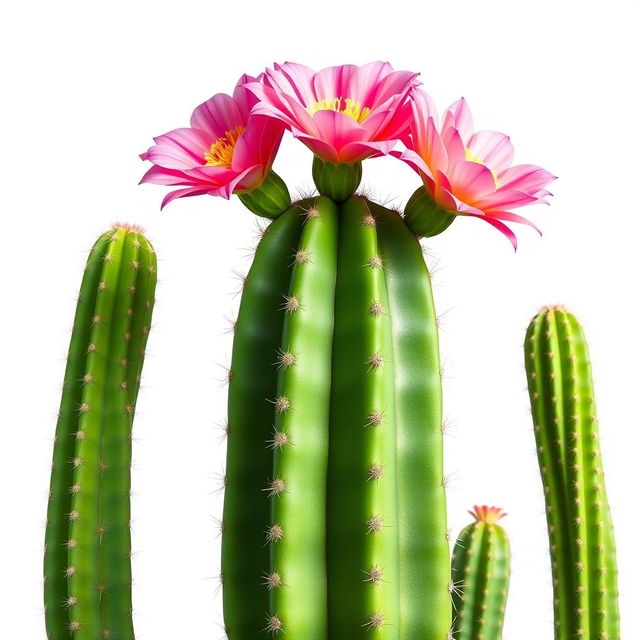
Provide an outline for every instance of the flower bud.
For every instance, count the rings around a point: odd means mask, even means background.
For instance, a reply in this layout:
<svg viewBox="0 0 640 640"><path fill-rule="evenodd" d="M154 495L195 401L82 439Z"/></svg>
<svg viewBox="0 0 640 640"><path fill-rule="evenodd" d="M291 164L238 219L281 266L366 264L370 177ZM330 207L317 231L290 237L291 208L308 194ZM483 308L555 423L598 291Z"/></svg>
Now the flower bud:
<svg viewBox="0 0 640 640"><path fill-rule="evenodd" d="M259 216L274 219L286 211L291 205L291 198L287 187L283 180L274 172L270 171L260 185L250 191L243 192L237 194L240 199L243 203L250 211Z"/></svg>

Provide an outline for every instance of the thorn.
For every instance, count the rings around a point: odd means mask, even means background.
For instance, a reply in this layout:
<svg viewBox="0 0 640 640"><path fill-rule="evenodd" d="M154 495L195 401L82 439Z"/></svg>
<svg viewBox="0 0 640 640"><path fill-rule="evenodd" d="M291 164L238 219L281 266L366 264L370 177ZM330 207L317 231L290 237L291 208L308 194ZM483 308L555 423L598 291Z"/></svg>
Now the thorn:
<svg viewBox="0 0 640 640"><path fill-rule="evenodd" d="M366 523L367 527L367 533L378 532L382 531L383 525L383 517L376 515L369 519L368 519Z"/></svg>
<svg viewBox="0 0 640 640"><path fill-rule="evenodd" d="M373 464L368 470L368 480L374 479L375 480L382 478L384 474L384 466L380 464Z"/></svg>
<svg viewBox="0 0 640 640"><path fill-rule="evenodd" d="M364 572L366 575L365 582L370 582L376 585L383 580L383 569L376 565L369 570Z"/></svg>
<svg viewBox="0 0 640 640"><path fill-rule="evenodd" d="M282 584L282 579L279 573L275 571L265 575L263 583L267 588L270 591L281 586Z"/></svg>
<svg viewBox="0 0 640 640"><path fill-rule="evenodd" d="M295 296L290 296L284 295L285 303L281 306L281 310L283 310L287 313L292 313L302 308L299 299Z"/></svg>
<svg viewBox="0 0 640 640"><path fill-rule="evenodd" d="M282 494L286 489L286 484L282 478L276 478L270 482L267 488L263 489L263 491L267 491L269 497L276 497Z"/></svg>
<svg viewBox="0 0 640 640"><path fill-rule="evenodd" d="M285 396L280 396L275 399L274 403L277 413L283 413L287 411L291 408L291 404L289 398Z"/></svg>
<svg viewBox="0 0 640 640"><path fill-rule="evenodd" d="M364 266L367 266L373 269L378 269L382 268L383 264L382 259L378 256L372 256L368 261L366 265Z"/></svg>
<svg viewBox="0 0 640 640"><path fill-rule="evenodd" d="M276 523L270 526L266 531L267 542L276 542L282 539L284 535L283 529L281 525Z"/></svg>
<svg viewBox="0 0 640 640"><path fill-rule="evenodd" d="M375 317L379 317L383 312L384 314L384 307L382 303L374 300L370 306L369 311L370 315L374 316Z"/></svg>
<svg viewBox="0 0 640 640"><path fill-rule="evenodd" d="M278 349L278 356L277 360L274 364L276 365L278 369L285 369L295 365L296 363L296 355L289 351L285 351L281 349Z"/></svg>
<svg viewBox="0 0 640 640"><path fill-rule="evenodd" d="M384 616L379 612L373 612L370 617L368 621L361 626L373 629L381 628L384 624Z"/></svg>
<svg viewBox="0 0 640 640"><path fill-rule="evenodd" d="M265 631L273 634L277 634L283 630L283 625L281 619L276 615L271 616L267 616L267 625Z"/></svg>
<svg viewBox="0 0 640 640"><path fill-rule="evenodd" d="M382 366L384 362L384 358L380 352L375 352L377 353L372 354L368 360L366 364L370 365L369 366L369 371L372 369L377 369Z"/></svg>
<svg viewBox="0 0 640 640"><path fill-rule="evenodd" d="M384 423L384 411L378 410L374 410L368 417L368 421L364 426L378 426Z"/></svg>
<svg viewBox="0 0 640 640"><path fill-rule="evenodd" d="M275 449L281 449L286 445L290 444L288 434L285 432L274 430L273 438L267 441L270 448Z"/></svg>

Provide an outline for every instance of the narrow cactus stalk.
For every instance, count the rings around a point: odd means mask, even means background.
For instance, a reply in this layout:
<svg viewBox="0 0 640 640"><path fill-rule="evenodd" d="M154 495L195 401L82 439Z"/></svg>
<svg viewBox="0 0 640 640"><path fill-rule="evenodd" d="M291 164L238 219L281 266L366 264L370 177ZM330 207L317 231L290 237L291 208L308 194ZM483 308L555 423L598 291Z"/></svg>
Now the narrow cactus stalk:
<svg viewBox="0 0 640 640"><path fill-rule="evenodd" d="M151 245L136 227L118 225L100 237L90 253L81 287L69 352L54 448L45 544L44 591L47 635L50 640L61 640L71 635L79 640L114 637L132 640L130 544L130 497L131 429L153 307L156 278L156 257Z"/></svg>
<svg viewBox="0 0 640 640"><path fill-rule="evenodd" d="M545 494L552 566L554 590L556 640L581 638L597 640L620 640L619 624L616 552L611 517L606 495L599 444L598 425L587 343L581 327L574 316L561 307L548 307L534 317L528 328L525 344L525 358L540 469Z"/></svg>
<svg viewBox="0 0 640 640"><path fill-rule="evenodd" d="M230 640L248 640L282 633L292 640L331 640L366 638L385 640L444 640L451 626L451 609L448 590L450 575L442 469L441 400L437 333L429 277L417 239L397 214L356 196L338 207L324 196L296 205L273 222L261 242L247 279L235 333L229 400L228 445L223 533L223 591L226 632Z"/></svg>
<svg viewBox="0 0 640 640"><path fill-rule="evenodd" d="M453 551L451 591L453 611L453 622L452 637L458 640L501 640L510 575L510 548L507 536L503 528L496 523L505 515L502 510L494 507L477 506L470 512L476 520L463 529L457 540Z"/></svg>

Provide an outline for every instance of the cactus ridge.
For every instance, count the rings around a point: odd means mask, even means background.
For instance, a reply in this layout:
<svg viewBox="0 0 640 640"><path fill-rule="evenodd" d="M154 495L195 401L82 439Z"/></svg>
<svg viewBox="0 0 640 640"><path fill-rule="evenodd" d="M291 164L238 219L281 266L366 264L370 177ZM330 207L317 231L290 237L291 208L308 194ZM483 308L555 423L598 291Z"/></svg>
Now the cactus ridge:
<svg viewBox="0 0 640 640"><path fill-rule="evenodd" d="M486 640L501 640L510 574L510 547L505 531L496 521L501 517L499 510L493 510L489 517L476 507L476 521L464 529L460 534L454 547L452 559L452 579L451 588L453 608L453 627L452 636L457 640L475 640L480 637Z"/></svg>
<svg viewBox="0 0 640 640"><path fill-rule="evenodd" d="M74 322L55 441L45 544L45 604L47 633L51 640L73 637L81 640L108 637L134 638L131 611L130 526L130 501L131 428L153 305L156 276L156 260L152 247L137 229L117 226L98 239L90 254L83 279Z"/></svg>
<svg viewBox="0 0 640 640"><path fill-rule="evenodd" d="M553 576L556 640L569 640L577 637L610 640L620 639L617 601L617 571L613 530L604 481L599 444L598 425L587 343L581 327L574 316L561 307L550 307L542 310L530 323L525 344L525 357L538 454L546 502Z"/></svg>
<svg viewBox="0 0 640 640"><path fill-rule="evenodd" d="M441 404L437 331L428 275L418 241L398 215L357 196L338 207L322 196L299 203L272 223L260 244L243 293L234 342L229 399L228 443L223 542L223 593L226 631L230 640L244 640L270 634L310 640L371 638L412 640L421 637L445 638L450 629L451 611L448 589L450 577L442 468ZM420 310L404 317L417 304Z"/></svg>

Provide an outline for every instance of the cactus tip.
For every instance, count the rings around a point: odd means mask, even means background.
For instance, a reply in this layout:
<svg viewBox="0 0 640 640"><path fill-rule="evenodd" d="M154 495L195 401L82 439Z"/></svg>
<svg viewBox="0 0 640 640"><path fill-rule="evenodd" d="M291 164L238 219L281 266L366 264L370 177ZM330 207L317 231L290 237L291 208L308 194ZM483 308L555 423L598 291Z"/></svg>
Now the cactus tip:
<svg viewBox="0 0 640 640"><path fill-rule="evenodd" d="M123 222L114 222L111 228L115 231L119 230L123 230L128 233L144 234L145 230L142 226L135 224Z"/></svg>
<svg viewBox="0 0 640 640"><path fill-rule="evenodd" d="M486 505L480 506L476 505L468 512L475 518L477 522L483 522L487 524L494 524L507 515L501 508L495 507L490 507Z"/></svg>

